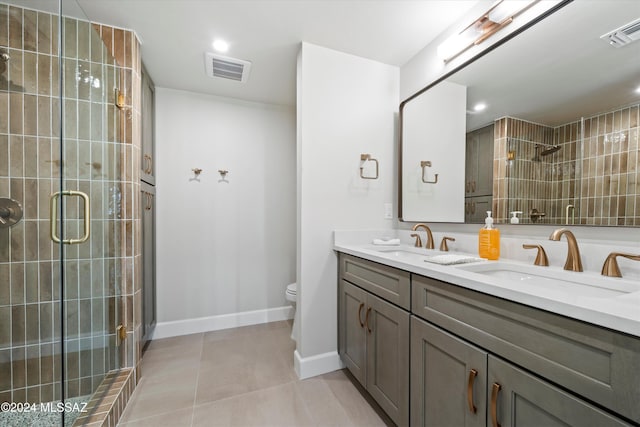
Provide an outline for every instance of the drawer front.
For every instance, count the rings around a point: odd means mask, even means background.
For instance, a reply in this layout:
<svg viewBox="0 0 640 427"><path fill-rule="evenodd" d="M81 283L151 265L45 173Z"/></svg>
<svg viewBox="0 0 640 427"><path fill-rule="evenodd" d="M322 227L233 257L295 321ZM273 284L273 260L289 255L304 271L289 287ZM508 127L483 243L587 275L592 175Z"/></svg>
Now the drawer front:
<svg viewBox="0 0 640 427"><path fill-rule="evenodd" d="M410 310L410 301L411 295L410 286L410 273L363 259L344 254L340 254L340 277L345 280L358 286L382 298L407 310Z"/></svg>
<svg viewBox="0 0 640 427"><path fill-rule="evenodd" d="M639 423L640 421L640 339L554 314L421 276L412 275L412 312L417 315L494 353L540 375L614 411Z"/></svg>

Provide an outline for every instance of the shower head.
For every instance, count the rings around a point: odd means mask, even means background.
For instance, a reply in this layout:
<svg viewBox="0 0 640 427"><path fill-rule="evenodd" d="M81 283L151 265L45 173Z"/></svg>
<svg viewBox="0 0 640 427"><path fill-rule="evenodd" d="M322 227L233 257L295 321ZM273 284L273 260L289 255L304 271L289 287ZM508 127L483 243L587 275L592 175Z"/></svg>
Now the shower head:
<svg viewBox="0 0 640 427"><path fill-rule="evenodd" d="M556 145L555 146L551 146L543 150L540 154L542 156L546 156L554 153L560 150L562 146Z"/></svg>

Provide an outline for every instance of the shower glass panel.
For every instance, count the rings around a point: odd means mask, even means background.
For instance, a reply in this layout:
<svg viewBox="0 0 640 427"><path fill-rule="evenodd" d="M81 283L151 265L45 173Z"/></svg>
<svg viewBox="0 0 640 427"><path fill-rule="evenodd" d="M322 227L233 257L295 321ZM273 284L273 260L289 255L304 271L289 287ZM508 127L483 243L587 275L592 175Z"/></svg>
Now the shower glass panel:
<svg viewBox="0 0 640 427"><path fill-rule="evenodd" d="M99 35L74 1L25 2L0 0L0 388L0 401L11 404L0 415L0 425L71 425L108 372L121 368L121 355L116 335L120 320L119 299L123 265L121 251L123 223L121 219L122 205L120 148L118 131L120 116L114 106L114 88L119 86L121 76L119 68ZM18 222L6 221L19 210L23 212ZM51 9L34 11L33 4ZM25 412L26 403L38 405ZM60 412L57 402L67 403Z"/></svg>

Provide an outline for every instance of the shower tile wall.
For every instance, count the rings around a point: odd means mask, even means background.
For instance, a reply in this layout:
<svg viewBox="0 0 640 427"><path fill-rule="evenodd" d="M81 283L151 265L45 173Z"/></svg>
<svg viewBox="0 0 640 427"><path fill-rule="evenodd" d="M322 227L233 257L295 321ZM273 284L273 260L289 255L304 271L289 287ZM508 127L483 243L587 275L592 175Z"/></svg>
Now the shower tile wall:
<svg viewBox="0 0 640 427"><path fill-rule="evenodd" d="M581 199L580 204L580 220L582 224L601 225L640 225L640 171L638 164L640 152L639 133L640 119L639 115L640 105L636 104L631 106L602 114L585 119L584 153L582 163Z"/></svg>
<svg viewBox="0 0 640 427"><path fill-rule="evenodd" d="M584 122L585 138L582 142L580 119L554 128L506 116L496 121L494 145L494 188L493 207L497 221L507 222L511 211L523 211L521 223L533 223L529 214L533 208L546 214L537 223L566 224L567 205L575 206L575 223L569 210L569 223L596 225L640 225L640 195L638 162L639 148L639 105L634 105L586 118ZM536 145L560 145L560 150L546 156L539 155L545 147L535 150ZM510 151L515 152L515 159L508 162L506 154Z"/></svg>
<svg viewBox="0 0 640 427"><path fill-rule="evenodd" d="M135 262L140 254L134 235L139 229L138 201L139 99L131 96L139 86L139 45L131 32L98 27L98 34L89 22L64 19L64 80L65 188L82 190L91 196L92 234L89 242L65 248L65 281L67 397L90 394L120 357L122 366L135 366L139 356L138 343L140 291ZM0 3L0 50L10 54L7 70L0 67L0 197L11 197L20 201L24 208L24 220L10 229L0 229L0 401L50 401L59 397L60 363L59 249L49 238L49 197L58 188L60 159L57 36L59 17ZM120 313L131 335L117 351L108 351L109 343L115 342L115 328ZM125 87L128 108L122 111L114 107L114 87ZM82 216L82 209L75 203L67 202L65 217L76 218ZM67 235L80 235L81 223L68 221ZM111 42L103 45L99 34Z"/></svg>

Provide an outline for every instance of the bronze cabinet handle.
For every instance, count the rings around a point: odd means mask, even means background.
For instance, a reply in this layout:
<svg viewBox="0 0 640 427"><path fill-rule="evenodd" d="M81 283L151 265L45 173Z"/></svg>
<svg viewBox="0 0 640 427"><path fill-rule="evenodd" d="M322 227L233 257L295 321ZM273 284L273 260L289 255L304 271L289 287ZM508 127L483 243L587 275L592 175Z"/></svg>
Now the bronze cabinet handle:
<svg viewBox="0 0 640 427"><path fill-rule="evenodd" d="M471 369L469 372L467 388L467 399L469 410L472 414L477 414L477 409L474 403L473 387L475 380L477 376L477 372L475 369Z"/></svg>
<svg viewBox="0 0 640 427"><path fill-rule="evenodd" d="M371 333L372 331L372 330L369 326L369 316L372 308L370 307L368 307L366 313L365 319L365 323L367 328L368 333Z"/></svg>
<svg viewBox="0 0 640 427"><path fill-rule="evenodd" d="M364 324L361 320L361 313L363 306L364 308L364 303L360 303L358 310L358 320L361 328L364 328Z"/></svg>
<svg viewBox="0 0 640 427"><path fill-rule="evenodd" d="M492 427L501 427L501 426L497 419L497 401L498 395L501 389L501 385L497 383L493 383L492 387L492 391L490 407L492 423Z"/></svg>

